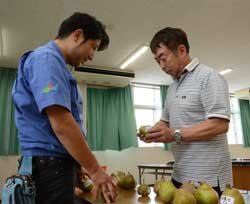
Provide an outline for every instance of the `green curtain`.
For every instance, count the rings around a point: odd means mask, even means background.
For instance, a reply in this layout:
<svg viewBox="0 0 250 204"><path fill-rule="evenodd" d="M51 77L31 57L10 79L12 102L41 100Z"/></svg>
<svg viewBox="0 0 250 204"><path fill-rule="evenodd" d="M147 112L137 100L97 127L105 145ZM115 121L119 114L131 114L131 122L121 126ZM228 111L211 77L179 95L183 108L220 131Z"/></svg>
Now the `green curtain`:
<svg viewBox="0 0 250 204"><path fill-rule="evenodd" d="M167 91L169 86L165 85L160 85L160 94L161 98L162 110L164 109L165 104L167 95ZM168 144L164 144L164 148L165 150L169 150L171 149L171 145L170 143Z"/></svg>
<svg viewBox="0 0 250 204"><path fill-rule="evenodd" d="M249 100L241 100L241 99L239 100L240 110L242 124L243 134L244 144L246 147L250 147L250 107Z"/></svg>
<svg viewBox="0 0 250 204"><path fill-rule="evenodd" d="M132 87L128 86L124 88L101 89L91 88L87 88L87 139L91 149L94 150L104 150L108 149L117 150L121 150L133 146L137 147L138 145L136 134L136 126L135 115L133 105L131 88Z"/></svg>
<svg viewBox="0 0 250 204"><path fill-rule="evenodd" d="M14 112L15 110L12 100L11 92L13 83L15 79L17 71L16 69L2 68L0 68L0 155L15 155L19 153L19 145L17 135L17 130L15 124Z"/></svg>

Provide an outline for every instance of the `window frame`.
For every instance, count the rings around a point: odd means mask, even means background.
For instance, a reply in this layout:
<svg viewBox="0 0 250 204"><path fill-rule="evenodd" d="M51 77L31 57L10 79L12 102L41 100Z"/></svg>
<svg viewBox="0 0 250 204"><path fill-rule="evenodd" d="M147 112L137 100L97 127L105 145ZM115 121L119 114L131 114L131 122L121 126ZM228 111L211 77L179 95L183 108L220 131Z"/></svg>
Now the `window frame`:
<svg viewBox="0 0 250 204"><path fill-rule="evenodd" d="M160 85L143 84L141 83L133 83L132 86L133 102L134 100L133 106L134 104L134 109L135 111L139 109L142 110L152 110L153 112L153 118L154 124L158 121L157 116L157 111L162 111L161 105L161 101L159 98L160 104L157 105L156 98L155 90L156 92L156 90L160 91ZM154 91L154 104L156 105L145 105L135 104L134 95L134 88L138 88L151 89ZM162 143L150 143L153 144L149 146L149 144L145 143L148 145L144 146L138 146L143 148L146 147L164 147L164 144ZM140 144L139 140L138 138L138 143Z"/></svg>
<svg viewBox="0 0 250 204"><path fill-rule="evenodd" d="M240 107L239 106L237 110L235 108L234 110L234 105L232 101L233 99L237 100L238 107L239 105L238 97L237 99L234 95L230 95L229 97L230 103L230 123L233 123L233 132L234 136L233 141L234 139L235 143L230 143L230 145L235 145L240 144L238 145L243 145L243 135L241 119L240 111ZM236 115L240 116L239 117L239 121L240 127L236 124ZM227 133L228 140L228 144L229 144L229 140L231 135L229 135L229 129ZM238 133L239 131L240 128L240 134Z"/></svg>

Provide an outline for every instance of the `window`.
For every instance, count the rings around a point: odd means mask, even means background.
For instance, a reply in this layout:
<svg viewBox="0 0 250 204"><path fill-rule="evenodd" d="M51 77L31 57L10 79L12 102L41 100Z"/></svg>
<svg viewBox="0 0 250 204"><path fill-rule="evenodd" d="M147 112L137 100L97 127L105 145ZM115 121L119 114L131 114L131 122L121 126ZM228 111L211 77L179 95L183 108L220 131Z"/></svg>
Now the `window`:
<svg viewBox="0 0 250 204"><path fill-rule="evenodd" d="M231 119L228 134L228 143L231 144L243 144L243 138L242 129L240 113L240 109L238 99L234 97L230 97L230 101L231 115Z"/></svg>
<svg viewBox="0 0 250 204"><path fill-rule="evenodd" d="M134 104L136 121L138 130L140 126L145 125L153 126L154 124L160 120L161 114L161 105L160 90L159 86L154 86L135 84L133 87L133 92ZM161 143L145 143L138 139L139 147L156 147L163 146L163 144Z"/></svg>

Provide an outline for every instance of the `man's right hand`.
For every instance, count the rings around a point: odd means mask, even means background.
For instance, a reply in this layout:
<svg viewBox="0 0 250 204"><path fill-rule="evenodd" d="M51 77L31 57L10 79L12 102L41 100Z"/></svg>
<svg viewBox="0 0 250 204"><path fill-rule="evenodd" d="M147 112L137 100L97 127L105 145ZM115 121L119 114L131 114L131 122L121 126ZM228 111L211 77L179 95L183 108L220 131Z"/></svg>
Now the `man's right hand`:
<svg viewBox="0 0 250 204"><path fill-rule="evenodd" d="M148 129L148 132L146 137L137 133L138 138L139 137L141 141L148 143L155 142L168 143L173 141L173 139L171 135L169 134L173 131L170 129L169 128L169 124L170 123L159 120L155 125Z"/></svg>
<svg viewBox="0 0 250 204"><path fill-rule="evenodd" d="M93 191L93 195L94 199L96 199L99 193L100 191L102 195L102 196L106 203L110 203L115 201L117 194L117 188L116 184L113 180L112 177L107 174L101 169L95 173L91 175L91 177L94 183L95 183Z"/></svg>
<svg viewBox="0 0 250 204"><path fill-rule="evenodd" d="M116 199L116 185L113 181L111 177L104 172L99 165L96 159L85 141L81 131L73 116L70 111L60 106L52 106L47 108L46 109L46 113L49 119L51 125L56 135L59 140L70 154L81 166L85 167L91 176L91 178L95 184L95 186L93 190L95 198L98 196L98 191L102 193L103 197L108 204L112 201Z"/></svg>

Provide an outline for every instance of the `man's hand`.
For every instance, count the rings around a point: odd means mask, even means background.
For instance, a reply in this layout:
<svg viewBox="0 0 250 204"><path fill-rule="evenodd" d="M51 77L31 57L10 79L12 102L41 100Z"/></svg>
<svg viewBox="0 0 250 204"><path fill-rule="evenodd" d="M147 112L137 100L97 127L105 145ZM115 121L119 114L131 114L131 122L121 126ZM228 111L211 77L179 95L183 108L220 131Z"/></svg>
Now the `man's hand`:
<svg viewBox="0 0 250 204"><path fill-rule="evenodd" d="M110 203L110 201L114 201L116 197L116 186L111 177L106 174L101 168L93 154L89 148L86 142L78 125L70 112L66 109L60 106L53 106L46 108L46 113L54 132L59 140L70 154L81 166L85 167L95 185L93 190L95 199L97 197L98 191L101 191L104 198L107 203Z"/></svg>
<svg viewBox="0 0 250 204"><path fill-rule="evenodd" d="M97 173L91 175L91 177L94 183L95 183L93 191L93 198L96 199L98 195L98 194L100 191L106 203L110 203L115 201L117 194L117 189L116 184L113 180L112 177L107 174L101 169L100 170L96 172Z"/></svg>
<svg viewBox="0 0 250 204"><path fill-rule="evenodd" d="M168 127L168 123L167 123L160 121L156 123L152 128L148 129L147 135L145 137L138 135L142 141L143 141L147 143L155 142L158 143L169 143L174 141L174 130Z"/></svg>

